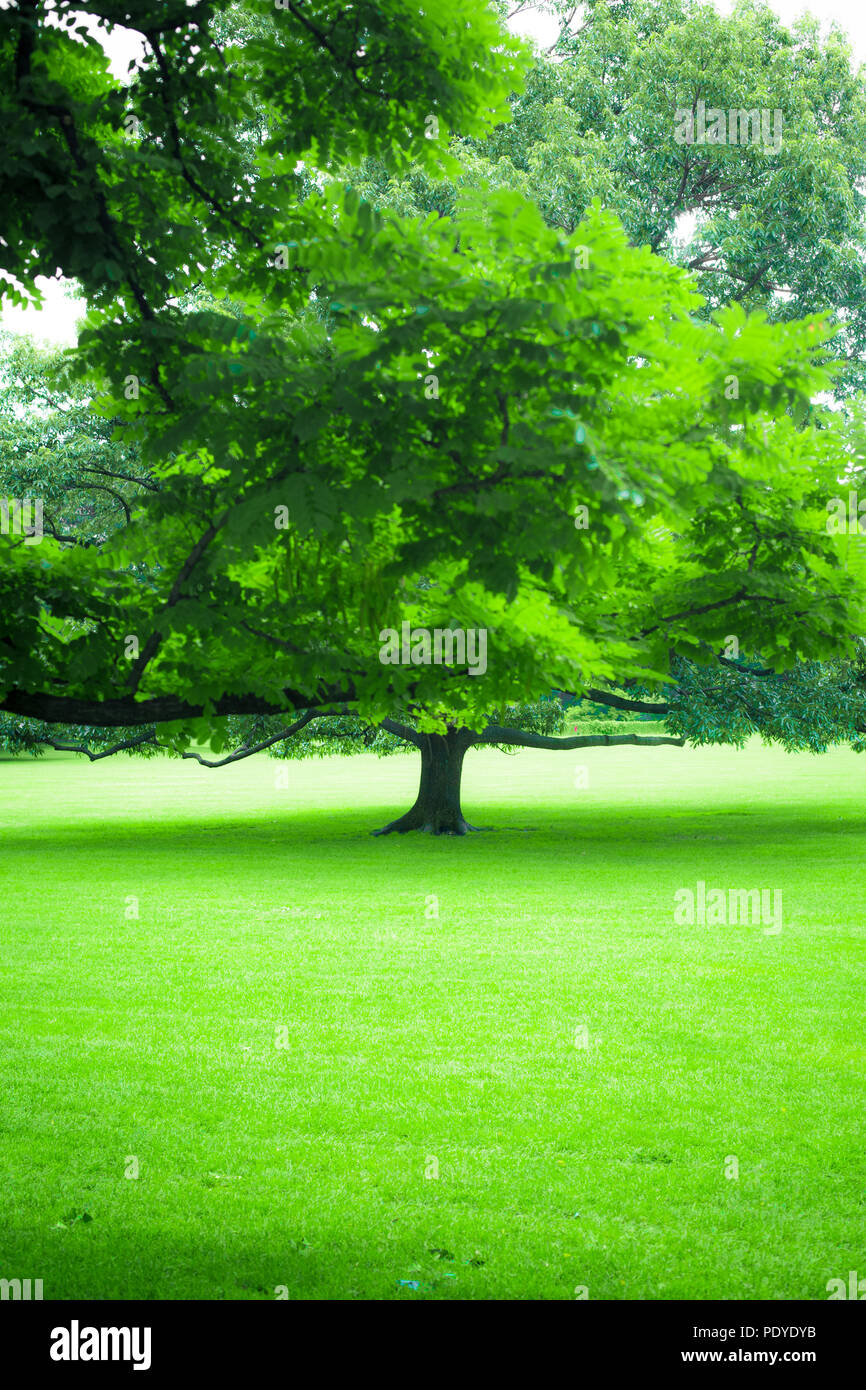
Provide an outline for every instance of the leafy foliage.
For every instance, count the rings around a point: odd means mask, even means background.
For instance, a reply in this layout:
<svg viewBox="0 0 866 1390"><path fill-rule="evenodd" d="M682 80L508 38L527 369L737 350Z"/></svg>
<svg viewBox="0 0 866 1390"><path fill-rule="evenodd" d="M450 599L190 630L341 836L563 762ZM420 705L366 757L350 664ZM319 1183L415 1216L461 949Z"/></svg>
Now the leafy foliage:
<svg viewBox="0 0 866 1390"><path fill-rule="evenodd" d="M33 276L57 269L79 278L92 306L72 366L113 431L106 443L131 452L138 480L127 525L90 529L90 544L0 536L0 710L58 727L133 731L182 751L195 740L225 748L232 718L292 719L309 751L352 743L387 720L424 733L459 725L480 732L505 709L516 722L560 718L525 706L539 691L669 682L672 658L703 662L731 632L778 670L840 654L862 622L862 577L825 525L825 502L851 461L851 431L810 404L834 380L825 346L835 327L826 317L770 319L697 292L694 282L591 199L564 218L525 180L464 180L451 205L418 218L370 201L350 170L374 153L394 178L461 173L446 140L429 139L429 117L454 126L476 160L486 136L520 81L515 47L474 0L453 0L422 20L399 2L343 8L325 0L269 12L237 5L244 45L227 44L225 6L123 8L146 45L128 90L112 82L97 44L49 24L38 2L3 14L0 50L10 142L6 269L34 293ZM490 635L487 672L379 661L382 631L409 627L483 629ZM648 16L593 7L591 44L622 45L617 82ZM660 84L687 13L666 2L650 37ZM780 54L786 44L747 16L749 35ZM120 11L100 6L87 12L111 23ZM124 112L142 126L134 139L122 128ZM748 160L744 188L761 182Z"/></svg>
<svg viewBox="0 0 866 1390"><path fill-rule="evenodd" d="M83 384L70 375L62 351L40 349L26 338L0 334L0 496L17 498L36 497L43 499L45 531L59 541L87 546L101 543L128 522L142 492L158 488L151 476L138 476L139 459L137 446L125 442L115 420L106 417Z"/></svg>
<svg viewBox="0 0 866 1390"><path fill-rule="evenodd" d="M677 666L678 683L673 692L666 727L695 744L717 743L742 746L751 735L759 734L766 743L777 742L789 751L824 752L833 745L848 742L858 753L866 747L866 665L861 641L852 660L829 663L799 663L789 671L778 673L765 669L759 660L712 667L680 662Z"/></svg>
<svg viewBox="0 0 866 1390"><path fill-rule="evenodd" d="M793 320L832 306L838 334L832 346L845 365L834 389L846 397L866 386L866 259L864 255L864 175L866 171L866 84L852 61L850 42L834 23L823 39L817 19L806 16L787 26L762 2L740 5L728 16L696 0L590 0L577 22L570 4L541 4L533 8L570 17L552 56L541 53L511 104L511 118L482 139L468 137L454 143L460 171L444 183L420 167L399 175L374 158L363 164L359 187L374 201L403 210L451 214L462 189L491 183L521 190L537 204L549 224L573 233L596 198L619 215L632 245L645 245L694 274L708 314L733 301L765 312L771 321ZM779 149L749 138L745 144L678 144L674 138L676 110L695 110L700 99L708 110L781 112Z"/></svg>

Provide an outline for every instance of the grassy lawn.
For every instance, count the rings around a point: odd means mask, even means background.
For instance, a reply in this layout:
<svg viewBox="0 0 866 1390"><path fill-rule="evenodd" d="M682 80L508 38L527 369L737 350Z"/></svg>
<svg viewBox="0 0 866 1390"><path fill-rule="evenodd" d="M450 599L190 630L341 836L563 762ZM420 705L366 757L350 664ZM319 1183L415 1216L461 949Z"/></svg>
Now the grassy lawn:
<svg viewBox="0 0 866 1390"><path fill-rule="evenodd" d="M43 1278L45 1298L272 1299L279 1285L294 1299L570 1299L584 1285L591 1299L826 1299L827 1280L866 1267L866 1155L863 1143L866 761L847 751L795 758L755 743L746 750L589 749L574 753L468 754L463 808L472 822L500 829L461 840L369 835L411 804L418 759L361 757L279 765L261 756L217 772L169 760L87 762L71 755L0 761L2 983L0 987L0 1276ZM704 879L708 887L781 889L784 925L676 926L674 892ZM575 763L588 768L588 786L575 790ZM277 768L288 767L288 789L275 787Z"/></svg>

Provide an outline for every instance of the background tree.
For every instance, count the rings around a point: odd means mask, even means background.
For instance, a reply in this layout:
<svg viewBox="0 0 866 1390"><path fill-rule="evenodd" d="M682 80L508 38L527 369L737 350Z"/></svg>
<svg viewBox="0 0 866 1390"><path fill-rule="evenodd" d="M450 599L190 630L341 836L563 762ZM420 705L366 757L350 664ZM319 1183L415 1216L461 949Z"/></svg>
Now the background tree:
<svg viewBox="0 0 866 1390"><path fill-rule="evenodd" d="M822 40L818 20L806 15L787 28L765 3L739 3L728 17L697 0L592 0L580 6L553 1L516 7L572 19L550 51L537 54L522 91L511 97L511 117L480 140L460 132L451 143L462 167L450 180L433 179L421 166L397 174L372 155L357 170L358 188L372 201L407 212L451 214L460 189L494 184L520 189L538 205L548 224L572 233L596 198L618 214L633 246L643 245L693 273L705 303L698 312L706 316L732 301L765 313L771 321L792 320L830 308L837 331L832 350L845 364L834 385L836 395L853 394L866 385L866 262L863 255L866 158L866 86L863 72L853 69L850 42L835 24ZM677 110L697 111L698 103L725 111L781 111L781 143L676 143ZM499 11L513 14L516 8L502 0Z"/></svg>
<svg viewBox="0 0 866 1390"><path fill-rule="evenodd" d="M139 475L139 452L134 443L124 443L121 422L100 412L90 390L71 375L62 350L40 348L27 338L0 334L0 496L19 499L39 497L43 502L43 527L55 539L86 546L104 541L130 519L131 511L142 491L158 489L152 477Z"/></svg>

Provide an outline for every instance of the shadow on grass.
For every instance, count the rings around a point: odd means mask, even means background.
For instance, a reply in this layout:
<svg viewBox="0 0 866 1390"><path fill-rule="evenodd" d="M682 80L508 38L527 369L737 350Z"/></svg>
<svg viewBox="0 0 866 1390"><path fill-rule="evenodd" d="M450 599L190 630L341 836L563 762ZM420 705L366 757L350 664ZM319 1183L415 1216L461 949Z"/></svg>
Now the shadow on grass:
<svg viewBox="0 0 866 1390"><path fill-rule="evenodd" d="M5 1268L39 1268L46 1301L173 1300L239 1301L373 1298L378 1299L487 1297L484 1268L472 1268L457 1246L453 1261L436 1261L424 1236L403 1235L388 1252L381 1249L381 1232L372 1223L367 1242L354 1230L344 1238L338 1229L322 1230L321 1216L306 1224L274 1215L266 1221L267 1230L256 1230L260 1217L245 1231L229 1230L220 1218L194 1242L178 1234L133 1226L99 1242L87 1241L86 1230L68 1239L65 1247L46 1247L42 1233L33 1237L24 1227L13 1231L5 1256Z"/></svg>
<svg viewBox="0 0 866 1390"><path fill-rule="evenodd" d="M18 824L4 826L1 839L6 850L51 851L81 855L146 845L149 852L236 858L266 852L266 845L282 856L322 849L353 853L373 863L411 856L448 855L458 862L500 854L511 838L524 856L573 854L588 850L681 851L685 846L712 843L790 853L791 845L806 837L824 840L854 836L866 838L866 815L851 815L845 805L707 809L704 801L688 805L649 807L541 808L536 802L526 807L526 823L520 824L520 806L483 803L470 812L482 822L484 833L467 836L431 836L420 832L376 837L372 832L394 809L387 803L355 809L309 808L271 813L252 812L235 820L205 809L200 816L166 811L158 818L79 817L70 825ZM508 819L497 825L496 816L504 812Z"/></svg>

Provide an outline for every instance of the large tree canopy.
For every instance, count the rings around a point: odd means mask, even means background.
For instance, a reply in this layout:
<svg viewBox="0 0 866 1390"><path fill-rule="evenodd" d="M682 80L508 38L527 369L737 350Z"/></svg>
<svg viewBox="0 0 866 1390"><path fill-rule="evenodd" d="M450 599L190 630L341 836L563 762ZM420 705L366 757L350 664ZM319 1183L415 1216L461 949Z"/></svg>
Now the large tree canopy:
<svg viewBox="0 0 866 1390"><path fill-rule="evenodd" d="M346 161L377 151L398 168L416 156L442 164L448 122L470 135L502 115L501 97L516 80L512 52L487 9L459 0L419 25L411 8L288 4L263 20L259 7L237 7L249 30L241 48L221 44L210 6L95 7L92 12L140 29L146 55L129 91L113 85L97 47L62 32L36 3L3 14L6 120L13 135L6 266L25 286L46 270L78 276L93 306L76 358L152 484L132 498L129 523L92 543L2 536L0 709L48 722L131 729L178 723L184 736L221 736L220 716L352 712L430 747L453 748L451 776L471 742L519 742L492 715L546 689L593 690L600 681L664 682L672 659L714 649L728 632L778 666L843 652L861 621L861 584L825 525L825 503L847 461L842 431L809 415L809 401L830 383L821 346L833 329L819 319L771 324L733 304L709 314L689 275L629 240L615 217L594 204L572 232L548 223L518 188L465 189L450 217L409 218L368 204L345 176ZM485 669L431 662L421 640L406 662L383 662L383 633L403 626L486 633ZM301 177L297 160L342 182ZM182 300L203 283L204 308Z"/></svg>
<svg viewBox="0 0 866 1390"><path fill-rule="evenodd" d="M788 28L763 4L741 4L727 17L694 0L602 0L579 7L553 0L516 8L559 12L562 32L547 54L538 55L523 91L512 98L512 118L483 139L454 140L460 172L447 181L432 179L420 166L397 176L374 157L364 160L358 185L375 204L420 213L451 214L461 190L493 184L522 190L537 203L549 225L572 231L596 196L617 213L633 244L647 244L693 273L706 301L696 312L706 316L725 303L741 303L784 322L826 306L834 324L833 350L844 358L831 390L842 405L835 427L847 436L848 475L831 493L837 498L862 485L865 459L862 400L851 399L866 379L866 232L863 177L866 146L866 83L852 67L849 41L834 25L822 40L816 20L804 17ZM747 731L781 739L787 746L817 749L851 738L858 748L863 728L864 675L858 650L820 674L811 665L789 677L773 670L767 653L756 661L731 659L730 640L689 660L672 659L665 688L652 692L670 727L693 738L738 743ZM700 102L738 116L763 108L782 113L779 149L754 144L678 144L669 137L676 109L695 110ZM861 535L848 534L840 544L844 566L864 576Z"/></svg>

